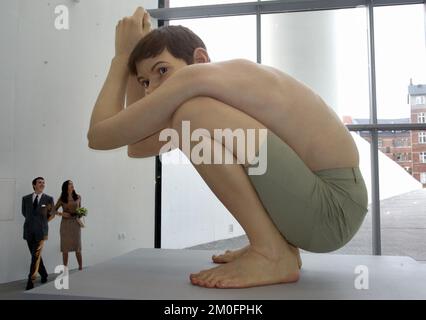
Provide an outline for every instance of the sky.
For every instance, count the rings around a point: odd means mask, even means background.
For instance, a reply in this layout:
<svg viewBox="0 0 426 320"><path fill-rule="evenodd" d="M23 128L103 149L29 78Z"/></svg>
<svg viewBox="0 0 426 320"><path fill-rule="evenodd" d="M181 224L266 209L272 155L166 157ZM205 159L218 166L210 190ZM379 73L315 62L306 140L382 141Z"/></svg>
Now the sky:
<svg viewBox="0 0 426 320"><path fill-rule="evenodd" d="M426 84L426 59L424 6L422 4L374 8L375 29L376 71L377 95L378 119L392 119L409 117L410 111L410 106L407 102L407 88L411 78L414 84ZM369 118L367 17L365 8L335 10L335 23L336 29L333 35L335 39L337 83L337 106L332 106L341 115L350 115L354 118ZM256 21L255 16L239 16L233 17L181 20L175 20L170 24L182 24L193 30L205 41L213 61L217 61L236 58L245 58L256 62ZM247 2L246 0L224 0L220 1L206 0L170 0L170 6L183 6L226 3ZM234 45L237 38L238 46Z"/></svg>

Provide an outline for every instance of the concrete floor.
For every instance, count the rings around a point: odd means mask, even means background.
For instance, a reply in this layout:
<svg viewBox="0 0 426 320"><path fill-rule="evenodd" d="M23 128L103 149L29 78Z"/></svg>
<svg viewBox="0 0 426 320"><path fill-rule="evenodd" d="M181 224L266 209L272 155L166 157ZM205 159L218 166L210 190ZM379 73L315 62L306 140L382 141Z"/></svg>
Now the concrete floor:
<svg viewBox="0 0 426 320"><path fill-rule="evenodd" d="M52 282L24 293L23 298L32 300L67 299L99 299L166 300L250 300L335 299L339 300L356 299L368 300L397 299L426 299L426 266L408 257L398 257L358 255L302 254L303 264L300 280L296 283L262 286L244 289L231 289L204 288L192 285L189 280L189 273L214 267L211 256L216 251L200 250L158 249L139 249L70 275L68 290L57 290ZM363 279L361 284L360 273Z"/></svg>
<svg viewBox="0 0 426 320"><path fill-rule="evenodd" d="M0 284L0 300L16 300L23 299L22 295L24 292L26 285L27 281L25 278L24 280L20 280L4 284ZM48 281L46 284L51 283L59 274L50 274L48 277ZM34 287L42 286L41 285L39 276L34 283ZM79 271L76 269L74 270L70 270L70 275L71 275ZM87 269L86 267L82 270Z"/></svg>

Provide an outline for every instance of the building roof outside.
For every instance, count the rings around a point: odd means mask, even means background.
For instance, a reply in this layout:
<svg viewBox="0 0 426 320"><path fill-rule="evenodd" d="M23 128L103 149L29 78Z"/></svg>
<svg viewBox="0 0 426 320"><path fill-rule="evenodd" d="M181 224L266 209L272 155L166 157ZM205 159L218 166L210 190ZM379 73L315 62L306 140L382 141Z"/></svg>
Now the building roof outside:
<svg viewBox="0 0 426 320"><path fill-rule="evenodd" d="M408 87L408 89L409 95L413 96L420 95L426 95L426 84L420 84L416 85L410 84Z"/></svg>
<svg viewBox="0 0 426 320"><path fill-rule="evenodd" d="M392 131L379 131L379 137L387 137L406 136L410 136L410 131L408 130L396 130ZM402 118L398 119L378 119L378 123L381 124L394 124L399 123L406 124L411 123L411 119L409 118ZM369 124L371 120L367 119L354 119L352 120L353 124ZM368 133L361 133L361 136L368 135L370 134Z"/></svg>
<svg viewBox="0 0 426 320"><path fill-rule="evenodd" d="M395 124L399 123L406 124L411 123L411 119L409 118L401 118L397 119L378 119L378 123L381 124ZM353 119L353 124L368 124L370 123L370 119Z"/></svg>

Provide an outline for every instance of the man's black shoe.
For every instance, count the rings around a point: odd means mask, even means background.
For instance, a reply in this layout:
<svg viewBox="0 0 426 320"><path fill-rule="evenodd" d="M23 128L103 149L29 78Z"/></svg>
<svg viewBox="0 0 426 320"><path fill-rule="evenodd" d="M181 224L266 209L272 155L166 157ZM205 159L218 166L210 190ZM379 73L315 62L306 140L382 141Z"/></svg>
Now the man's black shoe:
<svg viewBox="0 0 426 320"><path fill-rule="evenodd" d="M30 290L34 288L34 285L32 281L30 280L28 280L26 287L25 291L26 290Z"/></svg>
<svg viewBox="0 0 426 320"><path fill-rule="evenodd" d="M41 283L43 284L47 282L48 279L47 275L46 277L42 277L41 279Z"/></svg>

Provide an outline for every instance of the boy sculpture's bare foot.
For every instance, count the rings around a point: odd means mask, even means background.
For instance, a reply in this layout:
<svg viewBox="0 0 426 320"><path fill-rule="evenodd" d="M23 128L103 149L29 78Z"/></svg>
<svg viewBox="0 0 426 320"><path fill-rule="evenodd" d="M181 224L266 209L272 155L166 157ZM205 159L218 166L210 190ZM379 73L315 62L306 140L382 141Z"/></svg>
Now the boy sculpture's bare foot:
<svg viewBox="0 0 426 320"><path fill-rule="evenodd" d="M190 274L190 279L193 284L211 288L215 287L220 288L241 288L281 283L289 283L299 281L299 269L296 257L288 251L284 253L275 255L268 255L262 252L259 252L250 247L242 254L229 263L207 270L194 274Z"/></svg>
<svg viewBox="0 0 426 320"><path fill-rule="evenodd" d="M230 250L226 250L225 253L218 255L213 255L212 258L213 262L221 264L224 263L232 262L233 261L247 252L250 248L250 244L240 249L232 251ZM302 261L300 256L300 252L298 248L293 246L289 245L292 252L296 255L298 263L299 269L302 267Z"/></svg>
<svg viewBox="0 0 426 320"><path fill-rule="evenodd" d="M93 109L88 136L89 148L105 150L128 146L128 157L141 158L155 156L175 148L182 150L211 190L239 223L246 233L250 243L247 247L212 257L213 261L221 265L189 275L192 284L212 288L239 288L298 281L300 274L301 261L298 247L313 252L335 251L352 237L366 212L367 193L358 169L358 153L353 138L331 108L312 90L280 70L241 59L211 63L205 46L201 39L190 30L181 26L167 26L151 31L149 14L140 6L132 16L121 19L116 27L115 56L112 60L110 70ZM246 170L253 159L253 151L260 153L260 147L267 140L269 169L255 179ZM237 131L246 138L253 129L257 135L241 149L238 139L216 136L216 130L230 130L233 135ZM215 159L218 149L222 162L197 162L192 155L195 149L200 156L199 141L205 142L201 154L211 154L210 160ZM329 185L318 181L319 172L328 173L327 180L338 187L321 192ZM329 203L317 194L332 194L345 208ZM332 217L342 217L341 212L333 212L337 209L345 211L345 236L340 232L342 221ZM342 180L344 184L345 192L335 193ZM222 155L233 160L224 164ZM184 129L184 122L190 123L190 128ZM348 194L353 197L348 201L343 197ZM267 137L260 135L268 130Z"/></svg>
<svg viewBox="0 0 426 320"><path fill-rule="evenodd" d="M218 255L213 255L212 258L213 262L218 263L226 263L230 262L234 260L242 255L247 252L250 247L250 244L240 249L234 250L235 251L230 250L226 250L225 253Z"/></svg>

